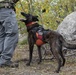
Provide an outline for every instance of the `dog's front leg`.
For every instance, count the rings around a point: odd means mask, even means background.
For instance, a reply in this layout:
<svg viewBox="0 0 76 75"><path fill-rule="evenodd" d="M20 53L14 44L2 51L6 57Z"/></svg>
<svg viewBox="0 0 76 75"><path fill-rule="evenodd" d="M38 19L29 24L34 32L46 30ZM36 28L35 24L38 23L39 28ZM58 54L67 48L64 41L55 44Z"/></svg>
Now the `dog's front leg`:
<svg viewBox="0 0 76 75"><path fill-rule="evenodd" d="M41 46L37 46L38 48L39 60L38 64L40 64L42 60L41 50Z"/></svg>
<svg viewBox="0 0 76 75"><path fill-rule="evenodd" d="M32 62L32 57L33 49L33 45L29 45L29 60L27 64L25 65L30 66L31 60Z"/></svg>
<svg viewBox="0 0 76 75"><path fill-rule="evenodd" d="M29 43L29 60L27 64L25 65L30 66L31 60L32 62L32 57L34 44Z"/></svg>

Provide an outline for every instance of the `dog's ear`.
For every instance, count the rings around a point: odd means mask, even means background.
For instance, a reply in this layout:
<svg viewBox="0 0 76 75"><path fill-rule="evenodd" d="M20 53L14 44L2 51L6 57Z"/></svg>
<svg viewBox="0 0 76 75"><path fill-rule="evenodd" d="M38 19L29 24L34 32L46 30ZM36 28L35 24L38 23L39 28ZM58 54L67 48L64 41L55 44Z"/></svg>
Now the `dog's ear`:
<svg viewBox="0 0 76 75"><path fill-rule="evenodd" d="M34 17L38 18L38 16L36 16Z"/></svg>
<svg viewBox="0 0 76 75"><path fill-rule="evenodd" d="M44 9L43 8L42 13L45 13L46 11L46 9Z"/></svg>
<svg viewBox="0 0 76 75"><path fill-rule="evenodd" d="M33 21L39 21L38 16L33 16Z"/></svg>

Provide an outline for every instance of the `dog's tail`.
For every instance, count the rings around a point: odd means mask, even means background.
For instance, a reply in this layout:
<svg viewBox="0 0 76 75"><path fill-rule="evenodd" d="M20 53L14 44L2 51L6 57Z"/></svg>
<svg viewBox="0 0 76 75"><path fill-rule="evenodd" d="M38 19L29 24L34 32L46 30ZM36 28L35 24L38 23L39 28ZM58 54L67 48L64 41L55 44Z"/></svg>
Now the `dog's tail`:
<svg viewBox="0 0 76 75"><path fill-rule="evenodd" d="M60 41L61 41L63 46L69 49L76 49L76 44L71 44L66 42L62 36L60 37Z"/></svg>

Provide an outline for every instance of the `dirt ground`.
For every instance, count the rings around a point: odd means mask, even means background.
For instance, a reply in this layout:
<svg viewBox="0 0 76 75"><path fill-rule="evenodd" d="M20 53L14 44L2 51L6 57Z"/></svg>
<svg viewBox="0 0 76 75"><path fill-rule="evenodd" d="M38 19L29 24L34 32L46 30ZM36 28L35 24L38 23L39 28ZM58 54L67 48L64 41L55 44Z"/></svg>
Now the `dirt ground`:
<svg viewBox="0 0 76 75"><path fill-rule="evenodd" d="M16 49L13 57L12 60L15 61L19 62L19 67L17 68L10 68L8 67L0 68L0 75L76 75L76 55L65 57L66 59L66 63L64 67L62 67L60 73L54 73L54 72L56 68L57 64L55 60L56 59L50 60L50 57L52 56L48 55L47 54L46 58L44 54L43 56L43 60L41 64L38 65L37 62L38 64L38 53L36 49L34 49L33 58L33 62L32 60L31 66L27 67L26 64L28 60L29 54L28 45L24 45L26 46L17 46L17 48ZM44 58L45 57L45 60Z"/></svg>

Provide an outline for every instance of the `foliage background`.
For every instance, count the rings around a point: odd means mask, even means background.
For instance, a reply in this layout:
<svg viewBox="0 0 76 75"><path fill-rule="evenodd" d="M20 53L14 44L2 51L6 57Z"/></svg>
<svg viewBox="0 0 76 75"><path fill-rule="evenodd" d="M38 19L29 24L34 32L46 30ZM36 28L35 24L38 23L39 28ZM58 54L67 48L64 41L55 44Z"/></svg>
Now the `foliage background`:
<svg viewBox="0 0 76 75"><path fill-rule="evenodd" d="M30 13L34 15L37 15L39 19L39 23L44 26L44 28L48 29L46 28L56 30L58 26L63 20L67 15L75 11L76 11L76 0L20 0L16 5L16 9L17 19L20 20L19 19L24 17L22 16L21 16L20 12L22 11L28 13ZM20 34L23 34L27 32L26 29L25 25L23 24L25 23L23 23L19 21L18 21L19 28L20 32Z"/></svg>

